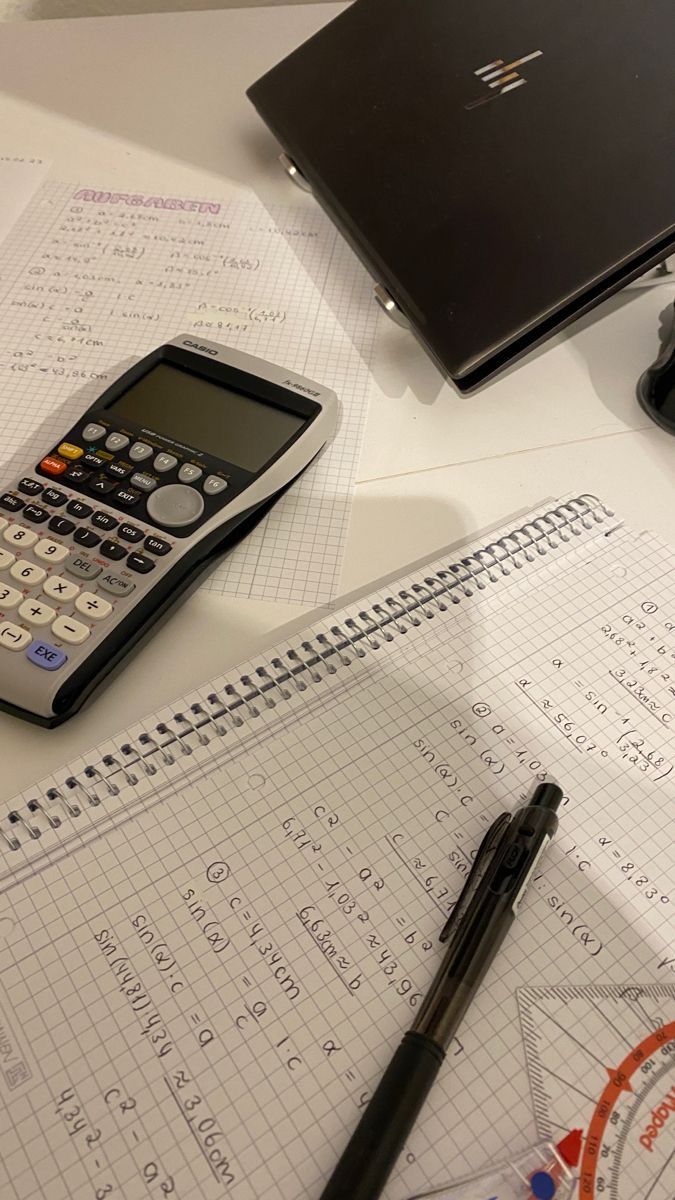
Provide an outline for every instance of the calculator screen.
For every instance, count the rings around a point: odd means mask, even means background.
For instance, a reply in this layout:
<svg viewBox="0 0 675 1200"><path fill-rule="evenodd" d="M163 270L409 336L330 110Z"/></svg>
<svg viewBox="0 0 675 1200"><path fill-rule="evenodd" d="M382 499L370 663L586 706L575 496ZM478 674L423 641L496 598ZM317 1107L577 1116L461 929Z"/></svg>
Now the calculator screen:
<svg viewBox="0 0 675 1200"><path fill-rule="evenodd" d="M245 470L258 471L300 430L306 419L180 368L160 363L129 388L111 407L115 414L173 440L205 451Z"/></svg>

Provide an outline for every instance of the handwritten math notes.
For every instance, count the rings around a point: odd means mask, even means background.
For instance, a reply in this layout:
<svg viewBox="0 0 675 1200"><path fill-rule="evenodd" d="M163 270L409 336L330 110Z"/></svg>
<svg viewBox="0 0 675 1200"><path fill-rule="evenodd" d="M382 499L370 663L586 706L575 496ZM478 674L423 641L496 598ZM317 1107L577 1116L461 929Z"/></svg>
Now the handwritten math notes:
<svg viewBox="0 0 675 1200"><path fill-rule="evenodd" d="M49 1192L56 1200L134 1200L170 1194L207 1200L313 1200L334 1163L403 1031L410 1026L440 957L438 936L471 867L483 831L499 812L521 804L536 778L552 772L565 788L558 833L538 868L510 937L460 1031L386 1194L395 1200L479 1168L537 1140L516 995L518 988L616 985L672 979L675 876L666 823L675 751L675 602L671 552L651 539L597 527L502 574L495 566L480 588L465 581L458 604L431 599L430 581L448 567L446 559L308 630L301 647L328 646L340 629L369 628L361 657L351 646L299 680L229 713L218 697L239 697L259 667L272 679L290 648L281 644L265 663L247 663L232 680L216 680L148 722L149 734L129 730L91 756L89 774L66 767L49 785L63 825L22 841L0 876L0 913L8 914L0 980L0 1006L4 1014L0 1096L15 1115L16 1138L0 1161L21 1200ZM392 596L417 594L418 610L378 631ZM178 711L196 723L209 710L219 715L171 741L167 732ZM66 814L59 795L82 810L76 821Z"/></svg>

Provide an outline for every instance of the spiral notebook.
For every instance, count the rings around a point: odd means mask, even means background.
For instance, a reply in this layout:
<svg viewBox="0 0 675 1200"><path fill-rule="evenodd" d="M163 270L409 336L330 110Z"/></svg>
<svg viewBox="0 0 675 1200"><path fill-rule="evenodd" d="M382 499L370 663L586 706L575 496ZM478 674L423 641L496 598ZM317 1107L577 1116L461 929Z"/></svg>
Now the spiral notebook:
<svg viewBox="0 0 675 1200"><path fill-rule="evenodd" d="M152 716L14 800L2 822L0 925L0 1195L17 1200L133 1200L174 1194L181 1199L294 1200L316 1197L403 1030L409 1026L439 959L438 935L466 876L483 830L501 809L519 804L537 775L550 772L565 786L560 830L528 892L515 927L462 1027L385 1195L397 1200L524 1150L538 1135L518 1014L516 989L538 985L655 982L673 973L675 866L663 829L663 810L674 794L675 598L673 552L649 535L631 533L590 495L563 501L495 533L488 544L443 557L319 620L302 634ZM580 1079L574 1095L584 1127L586 1099Z"/></svg>

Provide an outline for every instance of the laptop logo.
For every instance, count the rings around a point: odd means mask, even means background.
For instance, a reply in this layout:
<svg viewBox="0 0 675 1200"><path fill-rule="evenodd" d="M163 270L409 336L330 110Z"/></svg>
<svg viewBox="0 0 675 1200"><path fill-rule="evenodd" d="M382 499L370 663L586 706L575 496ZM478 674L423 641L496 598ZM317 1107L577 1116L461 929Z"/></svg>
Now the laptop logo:
<svg viewBox="0 0 675 1200"><path fill-rule="evenodd" d="M503 59L498 59L475 70L474 75L490 89L491 94L486 94L464 106L468 110L489 102L508 92L526 84L528 80L519 74L518 68L542 55L544 51L538 50L505 64Z"/></svg>

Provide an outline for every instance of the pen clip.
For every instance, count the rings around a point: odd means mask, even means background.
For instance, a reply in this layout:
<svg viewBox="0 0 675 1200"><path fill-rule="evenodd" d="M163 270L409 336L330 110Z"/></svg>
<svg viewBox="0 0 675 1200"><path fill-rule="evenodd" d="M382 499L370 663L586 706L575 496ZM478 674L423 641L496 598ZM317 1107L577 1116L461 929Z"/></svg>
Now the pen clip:
<svg viewBox="0 0 675 1200"><path fill-rule="evenodd" d="M446 943L459 925L463 911L481 879L488 864L488 857L492 855L500 842L504 831L511 821L511 813L503 812L493 823L487 831L480 844L474 861L463 887L451 913L441 931L438 941Z"/></svg>

